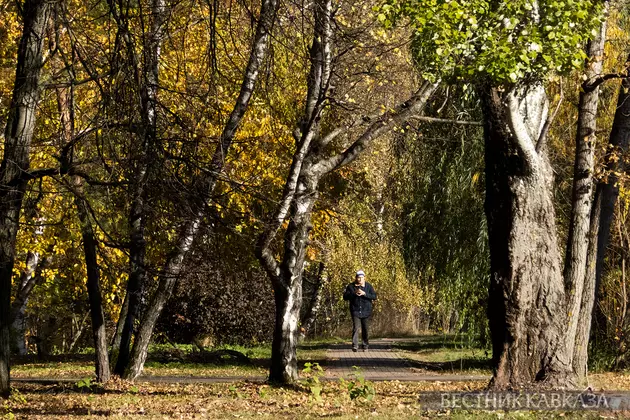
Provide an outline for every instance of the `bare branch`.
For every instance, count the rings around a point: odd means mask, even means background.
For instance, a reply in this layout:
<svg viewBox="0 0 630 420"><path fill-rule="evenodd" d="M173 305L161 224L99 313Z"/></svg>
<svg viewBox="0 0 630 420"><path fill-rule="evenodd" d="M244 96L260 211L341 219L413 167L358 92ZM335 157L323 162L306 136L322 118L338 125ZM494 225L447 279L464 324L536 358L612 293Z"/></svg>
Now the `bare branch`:
<svg viewBox="0 0 630 420"><path fill-rule="evenodd" d="M582 89L586 92L592 92L602 84L608 80L615 79L619 79L628 77L628 72L627 68L625 72L613 73L606 74L595 77L597 78L590 79L586 81L582 84Z"/></svg>
<svg viewBox="0 0 630 420"><path fill-rule="evenodd" d="M355 160L358 156L372 141L391 129L396 125L400 124L422 111L428 100L439 85L439 82L431 82L425 81L420 89L408 100L400 105L395 109L384 114L371 124L355 142L351 146L341 153L319 162L311 168L311 172L322 175L328 173Z"/></svg>
<svg viewBox="0 0 630 420"><path fill-rule="evenodd" d="M409 118L415 120L424 122L435 123L439 123L459 125L470 126L483 126L483 122L471 121L460 120L448 119L439 118L424 116L413 116Z"/></svg>

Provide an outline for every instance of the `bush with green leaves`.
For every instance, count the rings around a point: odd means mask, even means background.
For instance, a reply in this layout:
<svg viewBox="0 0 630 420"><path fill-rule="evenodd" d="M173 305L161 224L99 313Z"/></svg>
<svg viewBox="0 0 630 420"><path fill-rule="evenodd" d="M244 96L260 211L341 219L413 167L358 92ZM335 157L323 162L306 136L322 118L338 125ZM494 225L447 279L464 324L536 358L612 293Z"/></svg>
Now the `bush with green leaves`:
<svg viewBox="0 0 630 420"><path fill-rule="evenodd" d="M453 77L466 79L473 75L491 79L500 84L509 85L525 78L540 79L551 73L581 66L586 58L583 47L600 23L601 2L590 0L553 0L549 1L527 0L500 1L474 0L386 0L379 8L379 20L387 27L391 27L404 19L408 19L414 31L413 40L414 58L427 79L448 78Z"/></svg>
<svg viewBox="0 0 630 420"><path fill-rule="evenodd" d="M351 400L362 400L370 402L374 399L376 393L372 382L366 380L361 370L357 366L353 366L353 372L348 379L340 378L340 381L343 387L347 389Z"/></svg>
<svg viewBox="0 0 630 420"><path fill-rule="evenodd" d="M321 393L323 388L320 378L324 376L324 371L322 367L317 362L313 363L308 362L303 365L305 366L302 372L304 379L301 381L302 385L310 391L314 400L317 401L322 401Z"/></svg>

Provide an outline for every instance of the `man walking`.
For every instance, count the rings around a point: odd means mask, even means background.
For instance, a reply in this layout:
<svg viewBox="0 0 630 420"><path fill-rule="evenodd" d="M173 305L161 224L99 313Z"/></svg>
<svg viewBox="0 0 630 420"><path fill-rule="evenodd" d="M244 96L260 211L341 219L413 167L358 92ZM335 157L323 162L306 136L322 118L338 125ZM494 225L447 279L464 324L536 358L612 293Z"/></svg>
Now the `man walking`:
<svg viewBox="0 0 630 420"><path fill-rule="evenodd" d="M368 319L372 313L372 301L376 298L376 294L371 284L365 281L365 273L361 270L356 272L355 282L348 284L343 295L343 299L349 301L350 311L353 321L353 335L352 348L355 353L358 348L358 344L359 324L362 332L362 343L361 347L363 351L367 351L369 346L368 323Z"/></svg>

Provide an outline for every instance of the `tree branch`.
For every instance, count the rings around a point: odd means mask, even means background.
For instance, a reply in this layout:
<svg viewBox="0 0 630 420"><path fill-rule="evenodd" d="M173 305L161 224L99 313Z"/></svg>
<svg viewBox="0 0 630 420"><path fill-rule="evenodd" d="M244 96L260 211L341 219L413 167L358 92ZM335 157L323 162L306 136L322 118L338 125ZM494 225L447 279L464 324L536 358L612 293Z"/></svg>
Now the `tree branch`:
<svg viewBox="0 0 630 420"><path fill-rule="evenodd" d="M628 77L628 71L626 70L625 72L615 73L606 74L595 77L586 81L582 84L582 89L587 93L592 92L607 80L624 78Z"/></svg>
<svg viewBox="0 0 630 420"><path fill-rule="evenodd" d="M470 121L461 120L447 119L439 118L424 116L413 116L409 118L415 120L424 122L435 123L439 123L459 125L470 126L478 126L482 127L484 122Z"/></svg>
<svg viewBox="0 0 630 420"><path fill-rule="evenodd" d="M537 165L537 155L535 146L520 111L521 100L517 92L518 88L516 87L506 95L506 107L507 121L516 144L517 149L520 151L524 159L533 170Z"/></svg>
<svg viewBox="0 0 630 420"><path fill-rule="evenodd" d="M422 111L428 100L438 87L440 81L432 82L425 81L420 89L408 100L400 105L395 109L384 114L371 124L355 142L343 152L323 160L314 165L311 169L313 172L321 175L328 173L355 160L358 156L372 141L391 129L394 126L403 122Z"/></svg>
<svg viewBox="0 0 630 420"><path fill-rule="evenodd" d="M560 85L560 97L556 107L553 113L549 115L544 125L537 142L535 149L538 154L545 145L548 136L548 132L552 123L553 123L559 110L564 98L564 94L562 82L561 80Z"/></svg>

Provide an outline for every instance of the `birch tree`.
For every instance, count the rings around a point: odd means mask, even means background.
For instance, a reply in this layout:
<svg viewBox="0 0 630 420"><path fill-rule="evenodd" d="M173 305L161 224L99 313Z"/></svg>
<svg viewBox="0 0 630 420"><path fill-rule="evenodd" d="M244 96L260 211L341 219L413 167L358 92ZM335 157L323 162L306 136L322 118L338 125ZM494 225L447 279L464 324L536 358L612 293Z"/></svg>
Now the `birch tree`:
<svg viewBox="0 0 630 420"><path fill-rule="evenodd" d="M364 116L324 131L322 124L332 85L334 38L334 13L337 7L331 0L320 0L312 3L313 25L313 34L310 50L310 69L307 81L307 94L303 112L299 125L294 131L295 151L279 204L267 222L256 246L256 254L271 280L274 289L275 309L275 319L269 380L278 383L294 383L298 377L296 352L298 323L302 301L302 279L314 205L318 200L320 182L324 176L354 161L372 142L409 118L420 113L431 96L438 86L438 82L423 80L417 90L410 98L393 109L377 116ZM332 155L327 148L338 136L351 136L350 145L338 153ZM274 240L287 220L288 224L282 235L283 249L279 260L275 255Z"/></svg>
<svg viewBox="0 0 630 420"><path fill-rule="evenodd" d="M142 372L153 330L163 307L171 295L182 270L187 255L199 233L202 222L206 214L206 208L211 198L219 177L225 165L225 159L250 102L260 71L269 48L270 36L274 23L278 5L277 0L263 0L258 18L247 65L244 71L241 88L228 120L224 127L208 168L204 169L203 173L192 180L192 188L200 193L191 204L193 213L180 229L174 244L160 273L158 287L149 302L136 335L128 364L123 374L124 378L135 379Z"/></svg>

